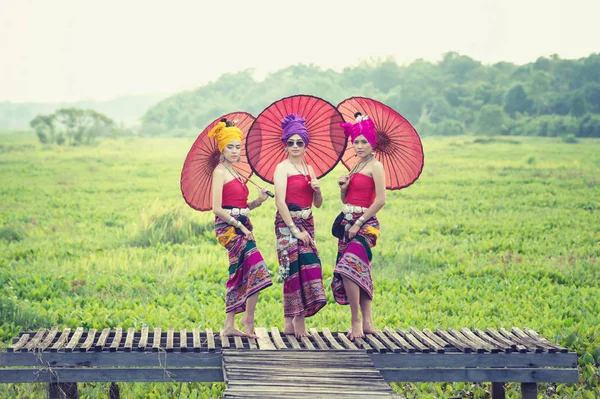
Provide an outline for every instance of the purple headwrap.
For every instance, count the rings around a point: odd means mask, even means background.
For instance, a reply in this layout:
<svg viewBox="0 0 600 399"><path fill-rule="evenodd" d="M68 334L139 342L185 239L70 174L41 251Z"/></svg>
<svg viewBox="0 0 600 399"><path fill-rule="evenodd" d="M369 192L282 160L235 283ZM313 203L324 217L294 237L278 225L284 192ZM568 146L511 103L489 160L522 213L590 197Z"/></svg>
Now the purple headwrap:
<svg viewBox="0 0 600 399"><path fill-rule="evenodd" d="M283 130L281 140L285 144L290 137L296 134L298 134L304 142L307 147L309 143L309 138L307 129L305 125L305 119L298 115L294 113L284 116L284 119L281 124Z"/></svg>
<svg viewBox="0 0 600 399"><path fill-rule="evenodd" d="M358 136L363 135L375 150L376 142L376 133L374 123L368 116L357 113L356 123L341 123L340 126L343 127L346 137L350 136L353 143Z"/></svg>

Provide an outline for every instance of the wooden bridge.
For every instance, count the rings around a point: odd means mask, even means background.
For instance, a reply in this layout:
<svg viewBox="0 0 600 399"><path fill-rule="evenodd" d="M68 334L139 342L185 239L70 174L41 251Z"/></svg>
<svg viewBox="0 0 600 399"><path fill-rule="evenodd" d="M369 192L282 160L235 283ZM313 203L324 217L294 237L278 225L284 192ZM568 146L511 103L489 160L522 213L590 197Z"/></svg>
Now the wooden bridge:
<svg viewBox="0 0 600 399"><path fill-rule="evenodd" d="M4 352L0 352L0 383L49 383L50 398L76 398L78 382L111 382L109 397L119 398L118 382L226 382L224 398L259 397L295 398L318 397L354 398L363 397L395 397L387 382L492 382L492 398L504 398L504 382L520 382L524 399L537 398L537 382L573 383L578 381L577 355L526 328L449 329L421 330L414 328L388 328L352 342L341 332L311 329L308 336L298 340L292 335L284 335L276 328L256 328L257 339L242 337L225 337L209 329L180 330L155 328L102 330L64 329L52 328L31 332L22 332Z"/></svg>

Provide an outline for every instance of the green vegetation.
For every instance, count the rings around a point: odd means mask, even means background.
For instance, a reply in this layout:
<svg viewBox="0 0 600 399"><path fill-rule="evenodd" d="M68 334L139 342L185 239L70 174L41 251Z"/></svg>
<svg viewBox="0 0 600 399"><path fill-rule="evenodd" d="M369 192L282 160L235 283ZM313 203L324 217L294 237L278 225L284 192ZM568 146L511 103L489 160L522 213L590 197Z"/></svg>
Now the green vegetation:
<svg viewBox="0 0 600 399"><path fill-rule="evenodd" d="M90 109L85 110L73 108L61 108L53 114L47 115L38 115L30 121L30 125L35 131L40 143L45 144L54 144L61 145L65 144L74 146L83 144L90 145L95 142L96 137L116 137L117 131L114 121L102 114Z"/></svg>
<svg viewBox="0 0 600 399"><path fill-rule="evenodd" d="M560 138L461 136L424 139L425 165L422 177L409 189L388 193L388 203L379 215L383 234L374 251L375 321L377 326L432 328L527 326L579 353L581 383L573 385L541 384L540 393L543 398L596 398L600 393L600 261L600 186L597 172L600 168L600 140L577 138L577 142L566 143ZM224 298L228 264L225 250L216 243L212 229L212 214L196 212L185 205L179 190L180 168L194 139L126 138L99 141L95 147L41 146L33 133L3 135L0 155L0 345L7 345L19 332L53 325L102 329L108 327L221 328L224 317ZM328 231L341 206L335 180L345 170L340 166L322 181L325 205L315 212L318 245L322 257L326 287L331 281L337 243ZM220 397L224 384L171 384L120 384L123 397ZM489 384L393 384L396 389L409 398L489 397ZM277 269L273 225L275 203L271 200L252 212L257 242L273 275ZM256 317L257 325L283 327L281 283L276 283L260 295ZM336 306L328 288L328 305L307 323L311 327L345 330L349 324L349 309ZM42 397L45 385L0 385L0 397ZM107 384L85 384L81 386L82 398L106 398ZM520 397L518 385L509 385L508 398Z"/></svg>
<svg viewBox="0 0 600 399"><path fill-rule="evenodd" d="M262 81L255 80L251 70L225 75L202 87L176 94L151 107L142 118L141 133L145 135L169 134L176 137L196 134L213 120L232 110L247 111L256 116L269 104L282 97L300 93L319 96L335 104L351 96L365 96L379 100L397 110L413 124L422 135L436 135L453 136L466 134L561 137L571 134L577 137L600 137L600 53L576 60L566 60L555 56L538 58L535 62L521 65L502 62L491 65L485 65L467 56L451 52L444 55L440 62L434 63L418 60L406 66L398 66L393 59L375 61L346 68L340 72L325 70L315 66L295 65L270 74Z"/></svg>

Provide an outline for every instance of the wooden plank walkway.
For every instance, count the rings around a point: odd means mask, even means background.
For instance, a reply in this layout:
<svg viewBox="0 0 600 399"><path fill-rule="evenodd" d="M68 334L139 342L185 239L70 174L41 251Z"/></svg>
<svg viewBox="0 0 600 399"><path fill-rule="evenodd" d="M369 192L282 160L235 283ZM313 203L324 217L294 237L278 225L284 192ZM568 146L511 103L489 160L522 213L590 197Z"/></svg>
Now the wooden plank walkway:
<svg viewBox="0 0 600 399"><path fill-rule="evenodd" d="M227 350L223 352L223 371L226 387L223 395L223 399L246 398L343 398L394 398L394 392L385 381L374 366L366 352L339 350L333 352L296 350L278 351L266 349L262 351L245 351Z"/></svg>
<svg viewBox="0 0 600 399"><path fill-rule="evenodd" d="M204 331L195 328L190 331L185 329L176 330L172 328L164 329L156 328L151 330L147 328L137 331L132 328L103 329L101 335L94 329L85 331L81 326L73 330L66 327L61 333L57 327L32 332L22 332L19 337L14 338L12 345L7 348L7 352L152 352L165 351L170 353L183 352L220 352L225 349L296 350L351 350L362 349L369 353L474 353L485 354L512 353L567 353L568 349L552 343L531 329L526 328L498 329L488 328L484 331L478 329L470 330L465 328L444 330L439 328L434 331L427 329L419 330L412 327L395 329L387 327L354 342L350 342L343 332L331 332L327 327L320 332L311 327L309 336L298 339L290 335L283 335L275 326L268 330L264 328L256 328L258 339L250 339L246 337L224 337L208 328Z"/></svg>

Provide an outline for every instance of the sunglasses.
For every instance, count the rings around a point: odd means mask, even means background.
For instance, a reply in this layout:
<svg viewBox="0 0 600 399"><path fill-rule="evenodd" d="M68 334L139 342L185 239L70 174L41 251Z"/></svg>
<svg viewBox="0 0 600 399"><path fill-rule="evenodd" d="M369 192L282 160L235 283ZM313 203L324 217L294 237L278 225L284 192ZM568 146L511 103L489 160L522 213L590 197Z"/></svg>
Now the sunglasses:
<svg viewBox="0 0 600 399"><path fill-rule="evenodd" d="M290 140L288 141L287 142L287 147L292 147L295 145L300 148L304 147L304 143L305 144L302 140L298 141Z"/></svg>

